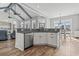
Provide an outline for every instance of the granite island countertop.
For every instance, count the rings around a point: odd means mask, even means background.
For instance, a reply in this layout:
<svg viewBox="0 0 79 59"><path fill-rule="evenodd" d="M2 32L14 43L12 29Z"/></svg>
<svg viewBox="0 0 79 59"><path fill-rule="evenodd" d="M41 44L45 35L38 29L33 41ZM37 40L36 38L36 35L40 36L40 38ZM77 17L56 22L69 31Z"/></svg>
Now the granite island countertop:
<svg viewBox="0 0 79 59"><path fill-rule="evenodd" d="M61 30L59 29L31 29L33 30L27 29L17 29L17 32L20 33L28 34L29 33L35 33L39 32L37 33L41 32L44 33L42 32L47 32L51 33L49 32L53 33L57 33Z"/></svg>

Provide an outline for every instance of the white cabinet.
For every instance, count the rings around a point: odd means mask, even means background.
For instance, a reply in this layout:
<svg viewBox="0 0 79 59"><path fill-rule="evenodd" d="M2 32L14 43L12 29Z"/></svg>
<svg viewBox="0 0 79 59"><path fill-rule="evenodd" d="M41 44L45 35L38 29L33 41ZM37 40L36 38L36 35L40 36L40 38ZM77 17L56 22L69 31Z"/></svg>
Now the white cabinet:
<svg viewBox="0 0 79 59"><path fill-rule="evenodd" d="M21 33L16 33L16 36L15 47L21 50L22 51L26 48L27 48L33 45L33 36L31 34L33 33L29 34Z"/></svg>
<svg viewBox="0 0 79 59"><path fill-rule="evenodd" d="M49 45L55 47L59 47L59 40L58 42L59 38L59 34L57 33L44 33L40 32L42 33L34 33L34 40L33 44L36 45Z"/></svg>
<svg viewBox="0 0 79 59"><path fill-rule="evenodd" d="M57 46L57 33L49 33L48 36L48 44L55 47Z"/></svg>
<svg viewBox="0 0 79 59"><path fill-rule="evenodd" d="M60 44L60 37L59 33L49 33L48 36L48 45L52 45L51 46L59 48Z"/></svg>
<svg viewBox="0 0 79 59"><path fill-rule="evenodd" d="M47 43L46 35L48 34L45 33L34 33L34 43L32 44L37 45L46 45Z"/></svg>
<svg viewBox="0 0 79 59"><path fill-rule="evenodd" d="M54 33L42 32L39 32L35 33L26 34L22 33L16 33L16 39L15 44L16 42L15 47L23 51L24 49L29 47L33 45L50 45L54 47L59 47L59 34L58 33ZM33 38L33 36L34 36L34 37Z"/></svg>
<svg viewBox="0 0 79 59"><path fill-rule="evenodd" d="M46 38L47 33L44 33L40 35L40 44L45 45L47 44L47 36Z"/></svg>
<svg viewBox="0 0 79 59"><path fill-rule="evenodd" d="M59 33L46 33L42 32L44 33L41 32L39 33L34 33L34 39L33 44L36 45L49 45L53 47L59 47Z"/></svg>
<svg viewBox="0 0 79 59"><path fill-rule="evenodd" d="M15 47L23 51L24 49L24 34L22 33L16 33L16 38L15 43Z"/></svg>
<svg viewBox="0 0 79 59"><path fill-rule="evenodd" d="M41 33L34 33L34 39L33 44L36 45L40 45L41 42L40 38L41 40Z"/></svg>

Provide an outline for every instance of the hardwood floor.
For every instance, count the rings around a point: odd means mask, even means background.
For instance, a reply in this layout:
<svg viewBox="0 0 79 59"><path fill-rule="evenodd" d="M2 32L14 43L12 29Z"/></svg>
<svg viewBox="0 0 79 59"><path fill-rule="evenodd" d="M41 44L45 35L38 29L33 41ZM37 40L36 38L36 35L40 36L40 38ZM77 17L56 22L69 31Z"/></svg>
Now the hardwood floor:
<svg viewBox="0 0 79 59"><path fill-rule="evenodd" d="M58 49L54 55L59 56L79 56L79 39L73 38L70 39L70 37L67 37L66 42L64 42L64 44Z"/></svg>
<svg viewBox="0 0 79 59"><path fill-rule="evenodd" d="M64 41L64 43L59 49L55 49L51 47L47 46L34 46L30 48L26 49L24 50L26 51L20 51L20 50L15 48L14 46L15 42L15 40L14 40L0 41L0 56L72 56L73 55L78 56L79 54L79 40L74 38L73 37L70 41L70 39L68 36L65 43Z"/></svg>
<svg viewBox="0 0 79 59"><path fill-rule="evenodd" d="M47 46L34 46L27 49L24 50L26 51L20 51L20 50L15 48L14 45L15 44L14 40L9 40L7 41L0 41L0 56L44 56L48 55L46 56L50 55L49 56L54 54L55 53L55 49L51 47Z"/></svg>

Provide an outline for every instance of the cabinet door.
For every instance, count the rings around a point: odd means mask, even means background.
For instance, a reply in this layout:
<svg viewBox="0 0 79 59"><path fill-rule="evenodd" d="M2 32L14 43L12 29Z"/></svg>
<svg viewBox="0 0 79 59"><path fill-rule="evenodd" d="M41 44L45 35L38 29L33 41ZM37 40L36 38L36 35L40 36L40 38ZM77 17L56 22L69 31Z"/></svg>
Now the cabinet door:
<svg viewBox="0 0 79 59"><path fill-rule="evenodd" d="M16 33L16 38L15 43L15 47L21 49L19 50L24 50L24 34L22 33Z"/></svg>
<svg viewBox="0 0 79 59"><path fill-rule="evenodd" d="M46 45L47 43L47 34L45 33L41 33L40 38L40 42L42 45Z"/></svg>
<svg viewBox="0 0 79 59"><path fill-rule="evenodd" d="M33 44L35 45L39 45L40 43L40 37L36 35L34 35L34 39Z"/></svg>
<svg viewBox="0 0 79 59"><path fill-rule="evenodd" d="M57 37L56 36L58 35L54 34L49 34L48 39L48 44L53 46L57 46Z"/></svg>
<svg viewBox="0 0 79 59"><path fill-rule="evenodd" d="M35 33L34 36L34 42L35 46L36 44L40 45L44 45L47 44L47 40L46 33Z"/></svg>

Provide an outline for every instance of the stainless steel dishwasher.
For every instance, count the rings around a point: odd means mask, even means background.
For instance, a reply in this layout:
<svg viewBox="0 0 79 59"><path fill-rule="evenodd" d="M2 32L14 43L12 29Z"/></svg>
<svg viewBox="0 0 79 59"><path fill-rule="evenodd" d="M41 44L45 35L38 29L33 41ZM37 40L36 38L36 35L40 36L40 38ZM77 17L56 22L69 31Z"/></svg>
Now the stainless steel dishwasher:
<svg viewBox="0 0 79 59"><path fill-rule="evenodd" d="M33 36L28 34L25 34L24 43L24 47L25 49L30 47L33 46Z"/></svg>

